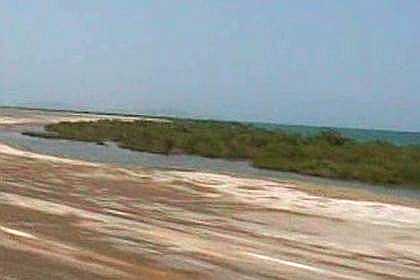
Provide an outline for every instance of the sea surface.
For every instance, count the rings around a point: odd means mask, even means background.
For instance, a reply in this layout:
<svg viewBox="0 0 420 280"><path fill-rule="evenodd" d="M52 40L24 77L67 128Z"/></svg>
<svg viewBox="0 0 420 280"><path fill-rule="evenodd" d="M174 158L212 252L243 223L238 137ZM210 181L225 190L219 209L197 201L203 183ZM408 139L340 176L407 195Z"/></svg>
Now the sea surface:
<svg viewBox="0 0 420 280"><path fill-rule="evenodd" d="M387 142L400 146L404 146L411 145L420 146L420 132L412 132L388 130L365 129L351 128L327 127L323 127L300 125L289 125L272 123L254 122L248 122L246 123L257 127L277 131L283 131L292 134L300 134L306 136L311 136L316 135L324 131L334 130L346 137L357 141L364 142L376 141ZM29 116L35 112L38 114L52 115L56 114L61 115L67 115L69 112L76 113L77 111L45 110L40 110L34 109L28 110L24 110L17 108L0 106L0 112L2 116L9 116L11 117L18 116L22 117ZM148 115L111 112L82 112L88 114L121 116L140 117L150 117L165 118L165 116L155 115Z"/></svg>
<svg viewBox="0 0 420 280"><path fill-rule="evenodd" d="M282 131L293 134L299 134L307 136L311 136L316 135L324 131L334 130L346 137L357 141L364 142L376 141L387 142L400 146L415 145L420 147L420 132L410 132L396 131L384 130L362 129L346 128L324 127L307 126L274 124L266 123L250 123L257 127L277 131Z"/></svg>

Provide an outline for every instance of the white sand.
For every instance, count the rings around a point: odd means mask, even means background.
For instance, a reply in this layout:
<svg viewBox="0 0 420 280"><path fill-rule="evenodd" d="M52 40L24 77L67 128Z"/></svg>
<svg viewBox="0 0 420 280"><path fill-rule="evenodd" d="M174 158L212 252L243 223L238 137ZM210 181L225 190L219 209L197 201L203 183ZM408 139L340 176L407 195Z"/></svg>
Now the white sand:
<svg viewBox="0 0 420 280"><path fill-rule="evenodd" d="M253 205L276 210L284 210L307 214L352 221L399 227L420 228L420 209L393 204L368 201L359 201L316 196L297 189L295 185L291 184L286 184L269 181L234 177L227 175L193 172L169 171L164 173L169 177L172 176L178 180L182 180L189 183L203 187L217 189L221 194L232 196L238 200Z"/></svg>
<svg viewBox="0 0 420 280"><path fill-rule="evenodd" d="M156 122L170 122L170 120L159 118L137 117L113 115L94 114L78 113L55 112L41 111L43 110L37 111L10 109L4 109L0 108L0 125L16 125L35 124L42 125L54 123L59 122L72 122L87 121L110 120L118 120L130 122L138 120Z"/></svg>
<svg viewBox="0 0 420 280"><path fill-rule="evenodd" d="M36 237L31 234L16 230L1 226L0 227L0 231L4 232L5 233L19 237L27 238L30 239L37 239Z"/></svg>
<svg viewBox="0 0 420 280"><path fill-rule="evenodd" d="M297 189L295 185L288 183L279 183L265 180L242 178L226 175L197 172L169 171L153 171L150 178L157 183L178 181L182 181L193 184L200 187L213 189L223 196L227 195L232 197L239 201L257 206L269 208L277 210L284 210L345 220L399 227L417 228L420 229L420 209L393 204L368 201L359 201L344 199L340 199L316 196ZM105 166L102 164L97 164L83 161L67 159L19 150L0 143L0 153L15 156L48 161L66 164L90 166L94 167ZM134 176L135 172L127 170L126 174L135 177L146 175L140 172ZM118 168L119 172L125 168Z"/></svg>
<svg viewBox="0 0 420 280"><path fill-rule="evenodd" d="M0 153L14 156L27 158L36 159L54 162L61 163L76 165L80 165L99 166L99 164L96 164L83 161L74 160L62 158L51 156L34 153L17 149L14 148L4 144L0 143Z"/></svg>

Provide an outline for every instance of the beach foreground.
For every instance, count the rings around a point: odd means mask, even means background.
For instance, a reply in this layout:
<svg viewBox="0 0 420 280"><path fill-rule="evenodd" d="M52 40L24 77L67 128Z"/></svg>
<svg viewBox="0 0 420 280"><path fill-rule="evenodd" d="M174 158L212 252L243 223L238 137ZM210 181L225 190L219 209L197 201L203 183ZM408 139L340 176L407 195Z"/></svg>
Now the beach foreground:
<svg viewBox="0 0 420 280"><path fill-rule="evenodd" d="M418 279L420 272L420 209L414 205L410 206L362 200L338 199L310 194L291 184L205 173L122 168L115 166L62 159L20 151L5 145L0 145L0 248L0 278L5 279Z"/></svg>

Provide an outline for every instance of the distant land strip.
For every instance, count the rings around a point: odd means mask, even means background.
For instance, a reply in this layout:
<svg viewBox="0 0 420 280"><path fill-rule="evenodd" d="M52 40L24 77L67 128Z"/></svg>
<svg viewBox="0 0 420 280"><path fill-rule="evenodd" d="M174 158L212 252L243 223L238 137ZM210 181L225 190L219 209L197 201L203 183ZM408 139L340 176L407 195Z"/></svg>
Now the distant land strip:
<svg viewBox="0 0 420 280"><path fill-rule="evenodd" d="M174 117L170 123L161 123L142 121L126 122L119 120L104 120L88 122L63 122L46 126L46 132L37 133L27 132L26 135L40 137L95 142L102 145L110 141L116 142L120 147L136 151L165 154L185 154L216 158L236 160L248 160L254 167L291 172L309 175L395 186L400 185L415 187L420 187L420 148L416 146L399 146L382 141L359 142L345 137L334 130L325 130L316 135L308 136L287 133L279 130L271 131L245 123L204 120L178 119Z"/></svg>

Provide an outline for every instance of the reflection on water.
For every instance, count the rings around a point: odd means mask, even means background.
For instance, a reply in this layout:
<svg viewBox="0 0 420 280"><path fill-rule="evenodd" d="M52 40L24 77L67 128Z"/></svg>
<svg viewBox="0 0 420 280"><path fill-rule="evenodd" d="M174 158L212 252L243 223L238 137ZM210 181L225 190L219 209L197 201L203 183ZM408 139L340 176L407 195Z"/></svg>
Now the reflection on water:
<svg viewBox="0 0 420 280"><path fill-rule="evenodd" d="M0 141L14 147L38 153L83 160L121 165L126 166L137 166L153 168L176 169L182 169L232 174L236 175L295 182L318 185L340 187L367 189L375 192L420 199L420 191L413 189L400 187L396 188L380 186L375 186L354 182L347 182L283 172L258 169L250 166L248 162L240 161L230 161L218 159L210 159L196 156L180 155L172 155L168 156L164 155L138 152L122 149L116 145L111 143L106 146L102 146L91 143L64 140L42 139L22 135L19 131L10 131L0 130ZM33 128L32 126L31 130L42 130L42 128Z"/></svg>

